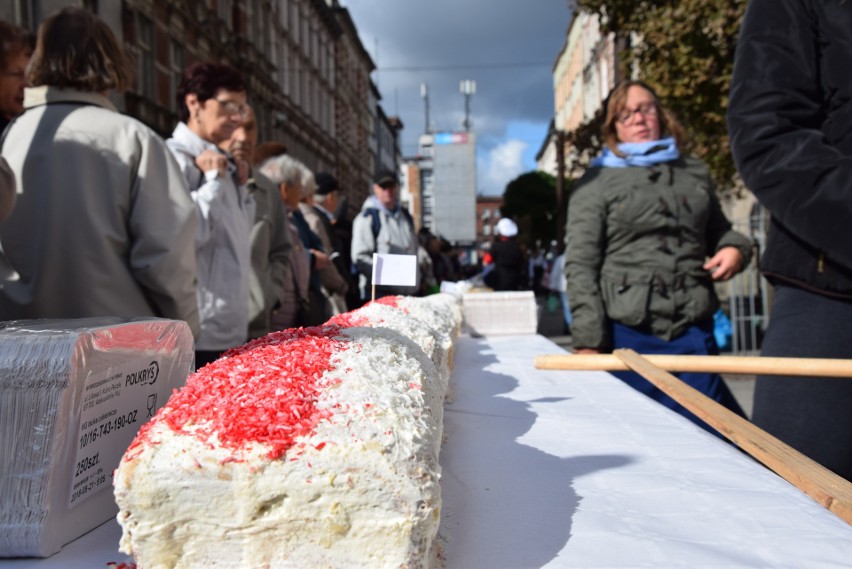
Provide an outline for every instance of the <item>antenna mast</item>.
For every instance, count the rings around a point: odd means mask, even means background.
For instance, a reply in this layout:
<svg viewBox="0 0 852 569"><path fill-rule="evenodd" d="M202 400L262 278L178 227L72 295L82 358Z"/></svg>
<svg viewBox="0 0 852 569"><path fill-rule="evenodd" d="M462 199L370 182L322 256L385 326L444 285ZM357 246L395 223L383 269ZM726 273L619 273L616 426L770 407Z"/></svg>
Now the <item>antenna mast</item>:
<svg viewBox="0 0 852 569"><path fill-rule="evenodd" d="M476 82L472 80L463 80L460 84L460 92L464 95L465 101L465 116L463 124L464 130L468 132L470 131L471 124L470 117L470 97L476 93Z"/></svg>
<svg viewBox="0 0 852 569"><path fill-rule="evenodd" d="M421 84L421 96L424 100L425 114L425 128L424 132L427 134L431 132L429 117L429 106L428 87L425 82Z"/></svg>

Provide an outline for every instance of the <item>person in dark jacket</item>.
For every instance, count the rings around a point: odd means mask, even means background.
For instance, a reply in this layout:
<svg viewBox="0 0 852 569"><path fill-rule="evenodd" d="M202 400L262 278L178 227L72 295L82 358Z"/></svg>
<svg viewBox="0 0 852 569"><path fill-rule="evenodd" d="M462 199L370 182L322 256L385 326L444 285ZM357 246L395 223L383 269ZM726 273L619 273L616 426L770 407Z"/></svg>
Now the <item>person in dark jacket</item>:
<svg viewBox="0 0 852 569"><path fill-rule="evenodd" d="M525 256L517 239L518 227L510 218L501 218L496 225L497 235L491 245L490 252L494 267L486 282L496 291L514 291L523 289L526 281L526 263Z"/></svg>
<svg viewBox="0 0 852 569"><path fill-rule="evenodd" d="M713 316L719 305L713 283L731 278L751 259L751 240L733 230L722 211L706 166L698 160L681 154L684 143L683 129L647 83L627 80L615 87L608 97L602 135L607 147L582 177L571 196L566 235L565 273L572 312L572 339L577 353L596 353L618 348L630 348L644 354L706 355L719 353L713 335ZM741 415L742 411L718 374L704 373L680 373L681 380ZM619 372L614 374L632 387L710 430L703 422L635 372Z"/></svg>
<svg viewBox="0 0 852 569"><path fill-rule="evenodd" d="M747 186L773 216L760 268L775 289L770 322L762 347L763 356L852 358L852 242L847 234L852 223L852 81L850 75L852 20L852 2L841 0L751 0L740 33L727 117L733 154L740 173ZM847 380L761 376L755 384L753 423L850 481L852 478L852 383Z"/></svg>

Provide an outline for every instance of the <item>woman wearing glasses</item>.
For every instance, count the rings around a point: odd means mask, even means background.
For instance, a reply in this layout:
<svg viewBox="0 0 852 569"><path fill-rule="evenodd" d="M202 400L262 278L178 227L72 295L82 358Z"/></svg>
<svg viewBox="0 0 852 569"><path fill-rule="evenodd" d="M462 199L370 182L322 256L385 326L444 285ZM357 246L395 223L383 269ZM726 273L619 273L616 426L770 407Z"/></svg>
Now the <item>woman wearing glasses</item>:
<svg viewBox="0 0 852 569"><path fill-rule="evenodd" d="M729 279L746 265L752 252L749 239L734 231L720 208L707 168L701 161L684 155L685 131L670 112L661 105L652 87L638 81L627 81L617 86L608 97L602 132L605 148L576 186L569 203L566 242L566 268L568 295L572 302L572 339L577 353L597 353L619 348L631 348L642 354L718 354L713 335L712 318L719 305L713 282ZM680 378L703 393L742 414L731 393L717 374L683 373ZM709 429L706 425L636 373L625 372L614 374L631 386Z"/></svg>
<svg viewBox="0 0 852 569"><path fill-rule="evenodd" d="M245 342L248 337L249 297L249 280L251 272L251 231L254 221L256 204L246 185L248 167L238 168L233 159L219 148L247 118L246 87L239 71L227 65L211 62L196 62L185 69L177 94L177 102L181 121L166 142L180 166L195 204L199 225L195 245L198 268L197 299L202 332L196 342L196 369L214 360L223 352Z"/></svg>

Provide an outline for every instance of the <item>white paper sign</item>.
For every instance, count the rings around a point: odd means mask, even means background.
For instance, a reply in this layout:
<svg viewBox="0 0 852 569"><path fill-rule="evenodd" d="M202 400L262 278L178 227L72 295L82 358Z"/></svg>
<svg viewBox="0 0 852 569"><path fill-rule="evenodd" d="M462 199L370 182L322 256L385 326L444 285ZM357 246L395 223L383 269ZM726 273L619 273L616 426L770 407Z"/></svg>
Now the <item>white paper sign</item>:
<svg viewBox="0 0 852 569"><path fill-rule="evenodd" d="M416 255L405 255L385 254L373 253L373 261L372 284L377 285L406 286L417 287L417 259Z"/></svg>

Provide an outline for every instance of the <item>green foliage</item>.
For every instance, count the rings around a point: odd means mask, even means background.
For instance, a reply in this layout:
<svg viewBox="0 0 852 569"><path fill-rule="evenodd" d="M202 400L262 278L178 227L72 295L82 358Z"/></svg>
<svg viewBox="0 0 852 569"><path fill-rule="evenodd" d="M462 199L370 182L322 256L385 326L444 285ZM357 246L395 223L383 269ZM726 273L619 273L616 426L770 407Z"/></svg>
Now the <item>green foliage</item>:
<svg viewBox="0 0 852 569"><path fill-rule="evenodd" d="M639 69L640 78L653 86L668 107L673 110L690 135L692 146L689 151L707 163L719 189L734 187L736 172L730 151L725 119L736 43L747 0L576 0L576 8L601 16L602 30L615 32L624 37L634 32L640 39L622 54L625 74L627 69ZM595 133L580 132L570 138L581 143L593 143Z"/></svg>
<svg viewBox="0 0 852 569"><path fill-rule="evenodd" d="M519 228L519 241L531 249L538 240L544 247L557 237L556 198L555 177L541 171L534 171L520 175L507 185L503 197L503 204L501 208L501 215L515 220Z"/></svg>

